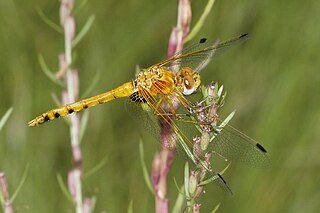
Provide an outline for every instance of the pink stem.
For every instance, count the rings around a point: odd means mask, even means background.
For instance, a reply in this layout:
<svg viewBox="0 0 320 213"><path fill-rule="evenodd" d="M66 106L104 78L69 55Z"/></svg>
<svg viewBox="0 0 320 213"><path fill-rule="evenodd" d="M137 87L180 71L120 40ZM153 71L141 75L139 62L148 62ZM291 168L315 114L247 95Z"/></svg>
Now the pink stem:
<svg viewBox="0 0 320 213"><path fill-rule="evenodd" d="M0 173L0 184L1 192L3 196L4 202L4 212L7 213L12 213L13 211L12 203L11 203L9 195L8 186L6 177L5 173L1 172Z"/></svg>
<svg viewBox="0 0 320 213"><path fill-rule="evenodd" d="M169 124L166 123L162 125L162 129L160 135L161 150L159 154L155 154L153 162L152 170L152 174L151 178L155 193L155 209L157 213L164 213L168 212L169 208L169 202L167 198L167 175L174 158L175 154L175 150L166 148L168 144L172 143L170 141L172 132L171 128ZM168 50L168 57L170 57L183 49L184 39L189 31L189 29L191 18L191 6L189 0L179 0L178 7L178 11L177 26L174 27L172 31L169 39Z"/></svg>

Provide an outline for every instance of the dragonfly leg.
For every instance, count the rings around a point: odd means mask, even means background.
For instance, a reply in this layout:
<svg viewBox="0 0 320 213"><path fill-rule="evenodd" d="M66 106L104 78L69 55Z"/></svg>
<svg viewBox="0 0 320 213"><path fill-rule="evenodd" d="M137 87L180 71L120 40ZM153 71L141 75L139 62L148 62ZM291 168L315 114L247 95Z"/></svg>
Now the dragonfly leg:
<svg viewBox="0 0 320 213"><path fill-rule="evenodd" d="M182 114L177 114L172 102L171 98L170 97L166 97L168 98L168 103L170 110L170 112L161 112L165 110L159 110L162 103L164 99L164 97L161 97L156 106L156 110L154 112L156 116L170 116L174 117L177 121L191 123L197 124L197 122L196 121L191 119L191 117L191 114L186 113ZM182 117L186 117L190 118L190 119L185 119Z"/></svg>

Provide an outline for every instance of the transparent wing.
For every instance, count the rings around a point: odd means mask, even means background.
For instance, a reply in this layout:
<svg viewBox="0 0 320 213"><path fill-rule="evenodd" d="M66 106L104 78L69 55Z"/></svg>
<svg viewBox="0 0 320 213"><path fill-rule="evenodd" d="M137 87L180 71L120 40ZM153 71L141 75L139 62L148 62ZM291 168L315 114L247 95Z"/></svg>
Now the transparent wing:
<svg viewBox="0 0 320 213"><path fill-rule="evenodd" d="M213 56L222 50L235 45L243 42L248 39L248 34L242 34L244 35L222 42L216 42L213 44L208 44L207 39L200 39L200 41L187 47L170 58L164 61L157 64L156 65L160 66L164 66L170 68L171 70L178 71L180 67L189 67L199 73L209 62Z"/></svg>
<svg viewBox="0 0 320 213"><path fill-rule="evenodd" d="M229 125L227 125L220 131L216 131L215 136L213 140L210 144L210 149L220 155L231 161L238 163L242 163L252 167L267 168L271 166L271 162L270 157L265 148L260 144L240 131Z"/></svg>
<svg viewBox="0 0 320 213"><path fill-rule="evenodd" d="M192 148L192 144L189 139L180 129L177 125L178 121L168 113L168 109L161 107L156 108L156 105L159 100L149 95L147 91L143 90L138 92L131 95L126 103L126 107L128 111L132 114L135 120L146 130L154 137L159 141L161 130L162 127L166 125L170 134L167 133L166 144L160 144L165 146L165 148L174 149L183 154L187 159L193 163L197 160L193 155L191 150ZM227 194L232 194L230 189L226 182L220 174L214 171L208 171L210 177L216 177L213 182ZM162 100L166 101L167 96L163 96Z"/></svg>

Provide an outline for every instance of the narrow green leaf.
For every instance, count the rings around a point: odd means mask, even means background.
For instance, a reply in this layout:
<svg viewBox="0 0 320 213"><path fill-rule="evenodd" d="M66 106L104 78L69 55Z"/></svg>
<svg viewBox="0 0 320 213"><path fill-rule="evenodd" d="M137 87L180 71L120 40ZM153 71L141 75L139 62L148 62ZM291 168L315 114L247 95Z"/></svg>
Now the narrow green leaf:
<svg viewBox="0 0 320 213"><path fill-rule="evenodd" d="M97 84L99 82L100 78L100 72L96 72L96 73L93 79L91 84L89 86L85 91L81 97L81 99L85 98L90 95L90 94Z"/></svg>
<svg viewBox="0 0 320 213"><path fill-rule="evenodd" d="M38 55L39 65L40 63L41 69L48 78L53 82L63 87L65 87L65 85L62 81L58 80L52 72L48 67L42 55Z"/></svg>
<svg viewBox="0 0 320 213"><path fill-rule="evenodd" d="M104 158L96 165L86 173L84 174L84 178L87 178L98 171L103 167L106 165L107 161L107 157Z"/></svg>
<svg viewBox="0 0 320 213"><path fill-rule="evenodd" d="M94 196L92 197L91 198L91 206L89 207L91 207L89 212L95 212L94 209L95 211L96 203L96 197Z"/></svg>
<svg viewBox="0 0 320 213"><path fill-rule="evenodd" d="M2 194L0 190L0 202L3 207L4 204L4 199Z"/></svg>
<svg viewBox="0 0 320 213"><path fill-rule="evenodd" d="M183 195L184 197L184 191L183 193L184 186L184 184L180 190L180 187L179 187L177 182L174 176L174 182L177 189L179 193Z"/></svg>
<svg viewBox="0 0 320 213"><path fill-rule="evenodd" d="M185 193L186 197L190 197L189 190L189 166L188 162L185 163L184 174L184 183Z"/></svg>
<svg viewBox="0 0 320 213"><path fill-rule="evenodd" d="M133 200L131 200L129 204L127 212L129 213L133 213Z"/></svg>
<svg viewBox="0 0 320 213"><path fill-rule="evenodd" d="M147 169L146 164L144 160L144 152L143 143L141 139L139 142L140 159L143 172L143 175L147 186L152 194L154 194L154 191L151 183L149 174Z"/></svg>
<svg viewBox="0 0 320 213"><path fill-rule="evenodd" d="M223 85L219 88L218 93L218 98L220 99L223 89Z"/></svg>
<svg viewBox="0 0 320 213"><path fill-rule="evenodd" d="M184 195L183 193L179 193L178 195L175 203L172 210L172 213L177 213L181 212L182 207L184 202ZM183 191L184 186L182 186L179 191Z"/></svg>
<svg viewBox="0 0 320 213"><path fill-rule="evenodd" d="M218 92L219 86L217 81L214 86L214 99L217 100L218 98Z"/></svg>
<svg viewBox="0 0 320 213"><path fill-rule="evenodd" d="M80 6L78 6L75 8L73 13L76 14L82 9L80 8L83 8L86 4L88 1L89 0L82 0L79 5ZM76 3L78 2L80 1L76 1Z"/></svg>
<svg viewBox="0 0 320 213"><path fill-rule="evenodd" d="M219 107L223 105L227 95L227 92L225 92L219 100L218 105Z"/></svg>
<svg viewBox="0 0 320 213"><path fill-rule="evenodd" d="M90 29L95 19L95 15L91 15L88 19L84 26L83 27L77 35L72 42L72 46L73 48L80 42Z"/></svg>
<svg viewBox="0 0 320 213"><path fill-rule="evenodd" d="M13 110L13 107L10 107L2 117L0 121L0 131L1 131L3 127L9 118Z"/></svg>
<svg viewBox="0 0 320 213"><path fill-rule="evenodd" d="M63 33L63 31L61 27L59 27L61 26L55 23L47 17L39 7L37 7L36 10L42 20L49 26L55 30L60 33Z"/></svg>
<svg viewBox="0 0 320 213"><path fill-rule="evenodd" d="M210 140L211 143L217 135L218 134L222 131L223 127L225 127L233 117L235 113L235 111L231 112L233 113L230 113L228 117L222 122L221 123L218 127L215 127L215 131L218 133L214 133Z"/></svg>
<svg viewBox="0 0 320 213"><path fill-rule="evenodd" d="M187 42L193 39L200 30L202 27L213 6L215 1L216 0L209 0L201 16L191 31L188 35L185 40L185 42Z"/></svg>
<svg viewBox="0 0 320 213"><path fill-rule="evenodd" d="M26 179L28 172L29 168L29 164L27 164L22 176L21 180L16 190L13 194L11 198L10 199L11 204L14 201L21 189L21 188L23 185Z"/></svg>
<svg viewBox="0 0 320 213"><path fill-rule="evenodd" d="M210 212L212 213L216 213L220 206L220 202L219 204L217 204L215 208Z"/></svg>
<svg viewBox="0 0 320 213"><path fill-rule="evenodd" d="M228 116L219 126L219 128L222 128L226 126L230 121L233 117L235 113L235 111L234 111L232 112L228 115Z"/></svg>
<svg viewBox="0 0 320 213"><path fill-rule="evenodd" d="M210 183L220 177L216 176L218 175L214 175L204 180L199 183L199 186L204 186ZM218 173L222 175L223 174L224 174L231 164L231 162L220 172Z"/></svg>
<svg viewBox="0 0 320 213"><path fill-rule="evenodd" d="M80 126L80 130L79 134L80 134L79 138L80 144L82 140L85 132L86 131L87 123L88 125L89 113L91 111L85 110L87 111L84 111L81 117Z"/></svg>
<svg viewBox="0 0 320 213"><path fill-rule="evenodd" d="M193 154L190 150L188 146L184 141L180 134L179 135L179 131L174 131L176 132L176 136L178 136L178 141L183 149L184 149L185 152L192 161L193 163L197 164L196 161L196 160Z"/></svg>
<svg viewBox="0 0 320 213"><path fill-rule="evenodd" d="M63 181L62 177L58 172L57 177L58 183L60 187L60 188L65 196L69 202L73 204L74 202L72 197L69 191L68 190L67 186L65 185Z"/></svg>

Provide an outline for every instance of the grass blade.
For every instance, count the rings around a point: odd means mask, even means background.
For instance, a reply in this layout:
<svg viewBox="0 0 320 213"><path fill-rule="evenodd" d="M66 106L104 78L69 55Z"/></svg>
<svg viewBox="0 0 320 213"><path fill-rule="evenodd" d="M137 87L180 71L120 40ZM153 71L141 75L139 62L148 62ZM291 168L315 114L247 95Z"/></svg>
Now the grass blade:
<svg viewBox="0 0 320 213"><path fill-rule="evenodd" d="M9 108L3 116L0 121L0 131L1 131L3 127L9 118L13 110L13 107Z"/></svg>
<svg viewBox="0 0 320 213"><path fill-rule="evenodd" d="M27 165L22 176L22 178L16 190L13 194L10 200L11 204L13 202L20 191L22 186L23 186L24 183L26 179L28 172L29 168L29 164L27 164Z"/></svg>
<svg viewBox="0 0 320 213"><path fill-rule="evenodd" d="M147 185L147 186L151 192L153 195L154 193L154 191L152 185L150 181L150 176L147 169L144 159L144 152L143 143L141 139L139 142L140 159L142 167L143 173L144 178Z"/></svg>
<svg viewBox="0 0 320 213"><path fill-rule="evenodd" d="M187 42L193 39L200 30L202 27L207 17L211 11L212 8L214 4L215 0L209 0L201 16L191 31L188 35L185 40L185 42Z"/></svg>
<svg viewBox="0 0 320 213"><path fill-rule="evenodd" d="M55 30L60 33L63 33L63 31L61 27L59 27L61 26L55 23L47 17L39 7L37 7L36 10L38 13L41 19L49 26Z"/></svg>
<svg viewBox="0 0 320 213"><path fill-rule="evenodd" d="M56 77L48 67L42 55L39 55L38 57L39 63L41 67L41 69L48 78L53 82L63 87L65 87L65 84L57 79Z"/></svg>
<svg viewBox="0 0 320 213"><path fill-rule="evenodd" d="M81 30L77 35L72 42L72 47L74 48L83 38L88 32L90 29L95 19L95 15L91 15L88 19L87 21Z"/></svg>
<svg viewBox="0 0 320 213"><path fill-rule="evenodd" d="M68 189L64 183L61 175L59 174L57 174L57 177L58 183L60 187L60 188L67 199L69 202L70 200L70 203L74 204L73 198L72 197L68 190Z"/></svg>

